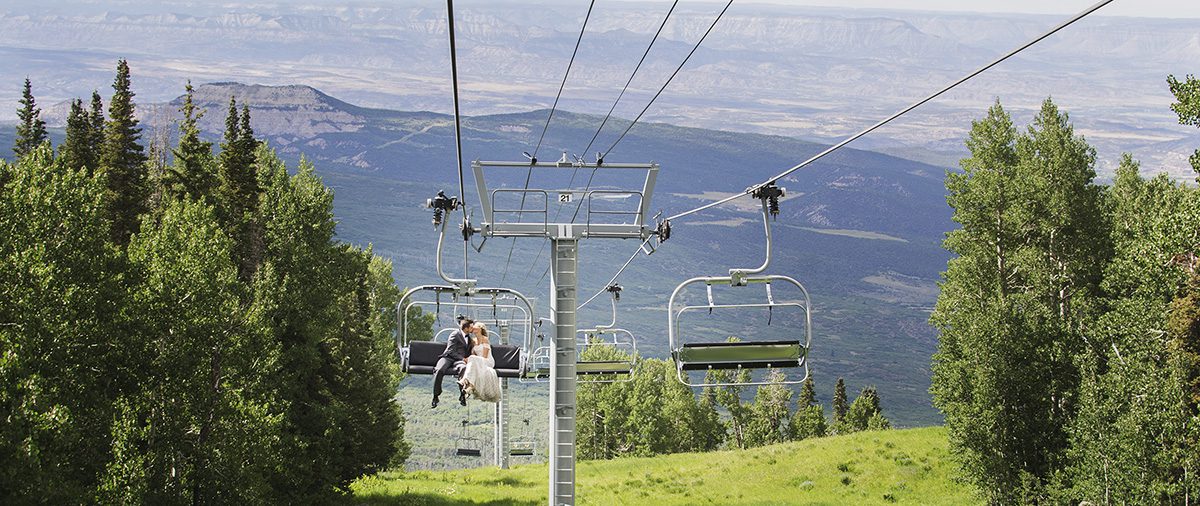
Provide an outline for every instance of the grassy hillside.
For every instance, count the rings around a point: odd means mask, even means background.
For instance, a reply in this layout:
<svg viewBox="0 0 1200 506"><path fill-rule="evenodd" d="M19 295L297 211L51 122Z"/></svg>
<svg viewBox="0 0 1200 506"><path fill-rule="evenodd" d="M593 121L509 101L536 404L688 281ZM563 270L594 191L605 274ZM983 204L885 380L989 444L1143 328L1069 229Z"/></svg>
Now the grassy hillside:
<svg viewBox="0 0 1200 506"><path fill-rule="evenodd" d="M748 450L600 461L581 462L578 467L577 495L579 504L612 505L621 504L683 505L700 504L978 504L971 487L954 479L955 465L949 458L945 429L938 427L926 428L863 433L804 441ZM354 485L355 499L359 504L450 505L533 505L546 503L548 470L545 465L526 465L503 471L493 468L440 472L389 473L364 479Z"/></svg>

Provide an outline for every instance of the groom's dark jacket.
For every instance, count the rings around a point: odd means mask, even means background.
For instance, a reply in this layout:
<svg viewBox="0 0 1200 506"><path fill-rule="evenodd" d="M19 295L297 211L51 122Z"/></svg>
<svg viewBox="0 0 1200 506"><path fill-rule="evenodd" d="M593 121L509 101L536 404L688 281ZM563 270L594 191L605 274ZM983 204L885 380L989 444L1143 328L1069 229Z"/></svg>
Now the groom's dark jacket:
<svg viewBox="0 0 1200 506"><path fill-rule="evenodd" d="M439 358L446 358L453 361L462 361L470 354L471 344L470 338L461 330L457 330L449 336L445 350L439 356Z"/></svg>

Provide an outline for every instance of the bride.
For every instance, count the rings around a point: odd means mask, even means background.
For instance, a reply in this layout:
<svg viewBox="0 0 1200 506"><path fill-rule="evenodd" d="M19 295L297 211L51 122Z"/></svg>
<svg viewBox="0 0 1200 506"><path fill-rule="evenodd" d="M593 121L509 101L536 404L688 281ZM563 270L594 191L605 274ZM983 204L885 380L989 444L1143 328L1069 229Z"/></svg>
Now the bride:
<svg viewBox="0 0 1200 506"><path fill-rule="evenodd" d="M471 351L471 355L465 358L466 366L460 383L467 394L486 402L498 402L501 396L499 378L494 368L495 360L492 354L487 328L484 324L480 323L473 327L476 345Z"/></svg>

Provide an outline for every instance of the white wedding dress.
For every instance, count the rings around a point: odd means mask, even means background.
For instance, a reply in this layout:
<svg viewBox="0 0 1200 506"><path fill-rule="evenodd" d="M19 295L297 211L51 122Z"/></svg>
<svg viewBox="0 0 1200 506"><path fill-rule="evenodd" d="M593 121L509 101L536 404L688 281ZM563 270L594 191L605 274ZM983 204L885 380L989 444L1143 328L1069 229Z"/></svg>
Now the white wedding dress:
<svg viewBox="0 0 1200 506"><path fill-rule="evenodd" d="M462 379L467 386L467 393L480 400L487 402L499 402L501 393L499 378L494 368L495 360L491 353L490 344L478 344L472 350L472 354L467 362L466 368L463 374ZM484 348L488 349L487 358L483 357Z"/></svg>

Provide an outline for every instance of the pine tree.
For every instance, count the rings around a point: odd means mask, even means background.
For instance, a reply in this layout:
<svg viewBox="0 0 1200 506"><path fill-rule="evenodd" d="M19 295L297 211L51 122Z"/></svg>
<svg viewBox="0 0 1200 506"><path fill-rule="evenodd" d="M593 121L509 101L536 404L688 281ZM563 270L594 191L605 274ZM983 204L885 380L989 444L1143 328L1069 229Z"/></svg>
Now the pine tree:
<svg viewBox="0 0 1200 506"><path fill-rule="evenodd" d="M835 390L833 400L833 421L835 428L841 425L845 416L849 409L849 405L846 393L844 379L839 377L835 386Z"/></svg>
<svg viewBox="0 0 1200 506"><path fill-rule="evenodd" d="M25 78L22 97L20 101L21 107L17 112L18 116L18 123L16 127L16 137L13 150L17 158L23 157L48 139L45 122L40 118L41 110L37 107L32 91L30 78Z"/></svg>
<svg viewBox="0 0 1200 506"><path fill-rule="evenodd" d="M792 440L797 441L810 438L823 437L829 434L829 426L824 414L823 407L819 405L813 405L798 411L793 416L790 429Z"/></svg>
<svg viewBox="0 0 1200 506"><path fill-rule="evenodd" d="M59 149L59 157L63 159L64 166L76 170L84 168L90 172L95 170L94 153L90 144L91 128L87 113L83 108L82 100L76 99L71 102L70 112L67 119L66 134L65 140Z"/></svg>
<svg viewBox="0 0 1200 506"><path fill-rule="evenodd" d="M140 216L147 210L147 199L149 195L148 174L143 146L139 144L141 133L135 114L134 94L130 87L130 71L126 59L118 60L116 77L113 84L114 94L109 104L109 119L104 126L104 141L100 163L101 167L108 173L108 180L113 202L111 207L114 241L119 244L125 244L138 227Z"/></svg>
<svg viewBox="0 0 1200 506"><path fill-rule="evenodd" d="M849 408L841 426L848 432L854 432L872 429L884 429L890 427L890 423L883 417L880 399L875 387L868 387L863 389L859 396L855 399Z"/></svg>
<svg viewBox="0 0 1200 506"><path fill-rule="evenodd" d="M804 409L817 404L814 381L811 374L804 381L800 395L798 399L798 409Z"/></svg>
<svg viewBox="0 0 1200 506"><path fill-rule="evenodd" d="M165 185L169 194L177 196L188 195L195 199L210 198L217 184L217 178L211 142L201 140L198 122L205 112L196 107L194 101L194 89L189 81L185 87L184 102L180 109L184 116L180 123L180 137L178 146L172 150L175 160L172 166L167 168Z"/></svg>
<svg viewBox="0 0 1200 506"><path fill-rule="evenodd" d="M223 207L231 235L237 235L232 225L240 222L246 209L240 194L242 188L246 186L244 181L249 171L243 164L244 158L240 152L242 145L240 138L240 121L236 98L231 97L225 122L225 130L223 140L220 145L219 164L219 199Z"/></svg>
<svg viewBox="0 0 1200 506"><path fill-rule="evenodd" d="M90 155L90 159L93 164L88 170L93 172L99 169L105 140L105 123L104 106L102 98L98 92L94 90L92 95L90 108L87 114L87 118L90 126L87 144Z"/></svg>
<svg viewBox="0 0 1200 506"><path fill-rule="evenodd" d="M219 158L221 169L220 176L221 192L230 220L238 220L255 206L259 193L258 180L255 169L255 154L258 144L250 124L250 110L244 105L239 116L236 99L231 97L228 113L226 119L226 128Z"/></svg>

